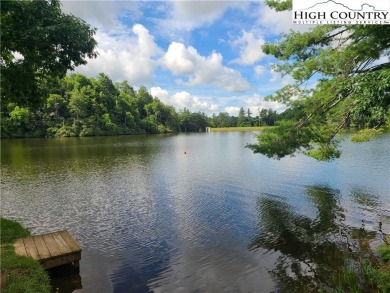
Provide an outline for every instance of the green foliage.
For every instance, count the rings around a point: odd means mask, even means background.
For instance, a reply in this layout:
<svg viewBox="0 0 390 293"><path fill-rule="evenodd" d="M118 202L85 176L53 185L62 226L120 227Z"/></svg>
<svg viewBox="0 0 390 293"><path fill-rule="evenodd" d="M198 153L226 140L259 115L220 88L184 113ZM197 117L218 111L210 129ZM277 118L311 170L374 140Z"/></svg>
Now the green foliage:
<svg viewBox="0 0 390 293"><path fill-rule="evenodd" d="M9 243L13 243L16 239L24 237L30 236L30 234L28 230L24 228L18 223L14 221L1 217L0 218L0 234L1 232L0 243L2 244Z"/></svg>
<svg viewBox="0 0 390 293"><path fill-rule="evenodd" d="M0 217L1 247L1 260L0 264L1 270L5 273L7 280L7 287L1 292L8 293L28 292L32 293L39 292L46 293L50 292L50 284L48 276L40 264L31 258L20 256L15 254L13 243L16 239L24 237L30 236L29 231L24 228L18 223L14 221Z"/></svg>
<svg viewBox="0 0 390 293"><path fill-rule="evenodd" d="M266 155L267 157L279 159L287 155L290 155L304 147L308 148L309 147L311 131L307 128L302 128L297 131L292 127L292 122L288 121L282 121L278 126L270 128L266 128L263 133L258 136L258 143L246 146L250 148L256 153L260 153Z"/></svg>
<svg viewBox="0 0 390 293"><path fill-rule="evenodd" d="M379 136L383 131L382 129L363 129L361 130L360 130L356 133L350 136L350 140L353 142L362 142L369 141Z"/></svg>
<svg viewBox="0 0 390 293"><path fill-rule="evenodd" d="M93 37L96 31L81 19L71 15L64 14L61 10L61 5L59 0L45 1L19 1L2 1L1 6L1 84L2 88L1 95L3 103L15 102L22 106L35 106L40 105L42 100L46 97L47 85L55 77L64 77L68 69L72 70L79 65L86 64L86 59L96 57L98 53L94 50L97 44Z"/></svg>
<svg viewBox="0 0 390 293"><path fill-rule="evenodd" d="M263 131L258 140L260 146L250 146L253 150L271 157L278 158L298 152L303 152L319 160L327 160L336 158L340 156L335 139L336 135L344 128L351 127L362 129L371 129L351 137L355 141L363 141L375 137L379 128L388 122L388 112L390 108L390 62L377 60L388 55L390 44L390 26L367 26L357 25L345 26L323 25L315 27L308 32L302 33L292 31L283 35L281 40L274 43L266 43L262 48L265 53L272 55L282 61L274 66L275 71L285 74L289 74L295 79L296 83L282 88L267 99L283 103L290 107L281 118L288 120L289 124L282 124L278 129ZM291 1L267 1L268 5L279 11L291 9ZM306 83L316 81L315 86L311 89L306 89Z"/></svg>
<svg viewBox="0 0 390 293"><path fill-rule="evenodd" d="M338 150L335 143L331 143L329 144L323 144L316 148L308 150L306 153L309 156L319 161L324 161L339 158L342 152Z"/></svg>
<svg viewBox="0 0 390 293"><path fill-rule="evenodd" d="M39 263L31 258L20 256L15 254L13 244L3 244L1 247L1 269L5 271L7 278L7 287L1 292L8 293L34 293L38 292L43 293L49 293L51 289L49 277Z"/></svg>
<svg viewBox="0 0 390 293"><path fill-rule="evenodd" d="M335 271L330 277L330 284L324 288L324 292L380 292L385 293L390 291L390 277L389 273L379 268L374 267L372 263L366 259L360 259L356 262L346 263L337 274Z"/></svg>
<svg viewBox="0 0 390 293"><path fill-rule="evenodd" d="M205 130L208 123L208 117L203 113L192 113L187 109L178 113L172 106L166 105L157 98L151 96L145 87L141 87L137 92L125 82L114 84L106 74L99 74L97 78L88 78L80 74L72 74L56 82L56 87L50 89L51 92L44 101L43 106L34 110L28 107L22 107L15 103L3 103L1 114L1 137L60 137L135 134L152 133L172 133L182 131L196 132Z"/></svg>
<svg viewBox="0 0 390 293"><path fill-rule="evenodd" d="M283 1L277 0L265 0L266 4L270 7L275 8L276 11L281 11L288 10L292 8L292 0L287 0Z"/></svg>
<svg viewBox="0 0 390 293"><path fill-rule="evenodd" d="M388 263L389 269L389 274L390 272L390 236L387 236L386 241L386 243L380 245L377 250L379 253L383 262Z"/></svg>

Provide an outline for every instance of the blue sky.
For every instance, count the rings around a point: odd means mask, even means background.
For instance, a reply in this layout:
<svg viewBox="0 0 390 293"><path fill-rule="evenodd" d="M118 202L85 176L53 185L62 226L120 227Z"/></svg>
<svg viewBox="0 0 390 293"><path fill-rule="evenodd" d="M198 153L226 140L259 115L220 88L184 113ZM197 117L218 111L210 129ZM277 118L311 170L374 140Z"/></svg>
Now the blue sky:
<svg viewBox="0 0 390 293"><path fill-rule="evenodd" d="M96 36L99 55L97 59L90 60L87 65L79 67L75 70L89 76L94 76L103 71L115 81L127 80L135 89L142 85L146 86L150 92L164 102L175 107L179 110L186 107L192 111L201 111L207 114L226 112L236 116L240 107L249 108L255 113L261 108L270 108L280 111L284 109L283 105L273 102L265 102L262 98L292 81L290 77L282 77L271 69L271 65L278 61L274 58L263 54L260 47L264 42L277 40L280 34L292 28L290 12L277 13L264 5L263 1L128 1L62 1L62 10L80 17L98 29ZM293 29L303 29L302 25Z"/></svg>

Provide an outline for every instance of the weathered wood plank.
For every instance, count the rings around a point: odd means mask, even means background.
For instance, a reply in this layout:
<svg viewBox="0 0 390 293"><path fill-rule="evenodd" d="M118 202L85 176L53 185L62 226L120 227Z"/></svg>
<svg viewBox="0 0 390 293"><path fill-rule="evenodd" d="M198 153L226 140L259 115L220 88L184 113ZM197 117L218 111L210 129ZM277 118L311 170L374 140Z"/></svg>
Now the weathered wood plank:
<svg viewBox="0 0 390 293"><path fill-rule="evenodd" d="M77 243L69 233L68 231L64 230L59 232L62 237L66 242L72 251L76 252L77 251L81 251L81 249L79 245Z"/></svg>
<svg viewBox="0 0 390 293"><path fill-rule="evenodd" d="M81 252L77 252L77 253L70 254L65 256L60 256L42 261L41 264L44 268L45 269L49 269L60 266L66 264L79 261L81 258Z"/></svg>
<svg viewBox="0 0 390 293"><path fill-rule="evenodd" d="M50 258L51 255L43 238L42 235L35 235L37 236L33 236L33 238L34 242L39 254L41 260L42 259Z"/></svg>
<svg viewBox="0 0 390 293"><path fill-rule="evenodd" d="M63 231L23 238L16 240L14 244L15 252L20 255L29 256L39 261L45 269L50 269L64 264L73 263L76 269L78 266L79 261L81 258L81 248L69 233L65 230Z"/></svg>
<svg viewBox="0 0 390 293"><path fill-rule="evenodd" d="M42 235L44 242L45 242L48 249L50 253L51 257L53 257L61 255L61 252L52 235L52 233L48 234L46 234Z"/></svg>
<svg viewBox="0 0 390 293"><path fill-rule="evenodd" d="M26 256L28 255L24 245L23 239L17 239L14 244L15 252L15 253L19 255Z"/></svg>
<svg viewBox="0 0 390 293"><path fill-rule="evenodd" d="M63 238L59 232L56 232L52 234L54 239L60 250L62 254L68 254L72 252L69 246Z"/></svg>
<svg viewBox="0 0 390 293"><path fill-rule="evenodd" d="M26 249L27 255L32 257L34 259L39 260L39 254L36 247L34 242L32 238L33 237L23 238L24 245Z"/></svg>

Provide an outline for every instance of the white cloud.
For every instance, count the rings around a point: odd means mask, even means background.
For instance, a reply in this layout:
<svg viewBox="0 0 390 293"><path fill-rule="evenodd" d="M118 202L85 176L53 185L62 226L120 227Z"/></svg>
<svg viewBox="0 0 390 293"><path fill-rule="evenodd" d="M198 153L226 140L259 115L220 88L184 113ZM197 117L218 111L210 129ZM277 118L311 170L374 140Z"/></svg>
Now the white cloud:
<svg viewBox="0 0 390 293"><path fill-rule="evenodd" d="M211 23L223 15L224 11L230 6L235 4L228 1L172 1L173 9L173 15L176 20L180 20L185 22L184 25L190 24L194 27L205 24Z"/></svg>
<svg viewBox="0 0 390 293"><path fill-rule="evenodd" d="M151 95L158 98L163 102L174 107L178 110L186 108L193 112L197 112L199 111L204 112L209 115L213 113L226 112L233 116L237 116L241 106L246 110L249 108L253 115L251 116L255 117L260 109L271 109L280 112L286 109L285 105L277 102L269 101L264 101L263 97L258 94L254 94L249 96L236 96L212 98L205 97L201 97L191 94L187 91L171 92L158 87L153 87L150 89Z"/></svg>
<svg viewBox="0 0 390 293"><path fill-rule="evenodd" d="M61 0L62 7L61 8L63 12L68 14L72 14L84 20L88 23L95 27L109 29L115 28L120 23L118 19L118 15L130 14L134 18L139 18L143 14L139 11L137 1L98 1L94 0L90 1L86 0L82 1L71 1Z"/></svg>
<svg viewBox="0 0 390 293"><path fill-rule="evenodd" d="M167 91L159 87L152 87L150 90L152 96L156 97L166 104L173 106L178 110L182 110L182 109L186 108L193 112L199 112L197 111L205 112L209 114L219 109L218 104L210 102L207 98L202 98L195 95L191 95L191 94L185 91L178 92L171 94Z"/></svg>
<svg viewBox="0 0 390 293"><path fill-rule="evenodd" d="M282 33L288 33L291 29L302 32L307 31L315 26L312 25L302 25L292 24L292 11L284 11L278 12L264 4L259 6L260 11L259 12L259 16L258 23L262 26L268 31L274 34L280 35Z"/></svg>
<svg viewBox="0 0 390 293"><path fill-rule="evenodd" d="M231 116L238 116L238 115L240 108L241 107L230 106L229 107L225 107L225 112L226 112Z"/></svg>
<svg viewBox="0 0 390 293"><path fill-rule="evenodd" d="M282 76L283 75L279 72L275 71L274 67L273 69L273 64L269 64L270 72L271 77L270 77L269 81L273 83L277 83L281 85L281 87L291 84L294 84L295 82L295 81L290 75L286 75Z"/></svg>
<svg viewBox="0 0 390 293"><path fill-rule="evenodd" d="M261 76L264 72L265 74L266 69L265 66L260 65L256 65L258 66L255 66L254 70L256 75L259 76Z"/></svg>
<svg viewBox="0 0 390 293"><path fill-rule="evenodd" d="M191 96L188 92L184 91L182 91L174 94L171 99L171 103L177 108L182 109L185 107L191 109Z"/></svg>
<svg viewBox="0 0 390 293"><path fill-rule="evenodd" d="M158 24L161 29L160 33L167 35L173 40L182 40L182 33L189 32L196 28L209 25L221 18L226 10L231 7L240 7L247 4L239 1L169 1L167 10L170 11L165 19L158 21Z"/></svg>
<svg viewBox="0 0 390 293"><path fill-rule="evenodd" d="M285 105L281 103L272 101L265 101L264 98L257 94L255 94L245 99L245 109L249 108L253 115L254 116L258 115L259 109L271 109L275 111L280 112L286 109Z"/></svg>
<svg viewBox="0 0 390 293"><path fill-rule="evenodd" d="M171 97L171 104L178 109L188 108L190 110L194 112L199 112L197 111L206 112L211 112L215 111L218 107L217 104L209 103L209 102L202 99L197 96L194 96L189 93L185 91L180 92L176 93Z"/></svg>
<svg viewBox="0 0 390 293"><path fill-rule="evenodd" d="M242 65L250 65L254 64L262 59L265 55L260 47L265 43L264 37L256 37L253 32L248 32L244 30L242 33L241 37L233 41L233 46L239 48L240 56L231 62L236 63Z"/></svg>
<svg viewBox="0 0 390 293"><path fill-rule="evenodd" d="M200 57L198 53L195 48L191 47L187 49L183 44L179 43L173 42L169 47L163 59L163 63L173 74L178 75L182 75L191 74L195 69L195 64Z"/></svg>
<svg viewBox="0 0 390 293"><path fill-rule="evenodd" d="M214 51L210 55L206 57L199 55L196 49L191 46L187 48L182 43L173 42L170 45L165 55L161 60L161 64L170 70L175 75L184 75L188 77L188 80L185 84L190 86L211 84L231 92L242 92L248 90L250 86L247 81L243 78L239 72L227 67L222 64L223 59L222 55Z"/></svg>
<svg viewBox="0 0 390 293"><path fill-rule="evenodd" d="M148 83L152 81L153 73L157 65L156 59L162 54L161 50L154 41L154 37L150 35L148 30L143 26L139 24L135 24L132 28L130 36L128 33L120 33L113 35L102 31L98 31L95 37L98 43L98 50L99 56L95 59L89 60L87 65L77 67L77 71L87 75L96 76L98 73L103 72L111 77L115 81L126 80L133 85L139 85L144 83Z"/></svg>
<svg viewBox="0 0 390 293"><path fill-rule="evenodd" d="M264 109L271 109L275 111L280 112L286 109L285 105L277 102L269 101L265 101L263 97L258 94L254 94L250 96L235 97L233 101L237 106L228 106L224 108L224 111L228 113L232 116L237 116L241 107L243 107L245 111L249 108L252 114L252 118L258 115L259 110Z"/></svg>
<svg viewBox="0 0 390 293"><path fill-rule="evenodd" d="M157 87L153 87L150 89L150 93L152 96L157 98L164 103L168 103L169 101L169 95L168 91L161 89L163 88Z"/></svg>

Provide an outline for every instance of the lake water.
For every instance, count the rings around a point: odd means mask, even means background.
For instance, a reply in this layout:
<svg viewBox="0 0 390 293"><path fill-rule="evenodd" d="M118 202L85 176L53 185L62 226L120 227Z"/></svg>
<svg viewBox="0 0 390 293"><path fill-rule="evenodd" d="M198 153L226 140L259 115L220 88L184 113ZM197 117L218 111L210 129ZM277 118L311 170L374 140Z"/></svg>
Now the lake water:
<svg viewBox="0 0 390 293"><path fill-rule="evenodd" d="M83 249L79 276L70 275L64 278L53 275L53 284L63 292L261 292L283 291L287 287L292 292L301 290L299 282L293 281L292 270L307 276L313 275L309 268L315 269L320 276L327 273L324 268L340 263L344 245L350 245L357 234L371 240L373 245L390 232L390 135L386 134L376 140L364 144L342 143L342 158L331 162L318 162L302 155L275 161L254 153L244 145L254 142L253 134L246 132L221 133L53 139L1 140L1 215L18 220L35 235L67 228Z"/></svg>

